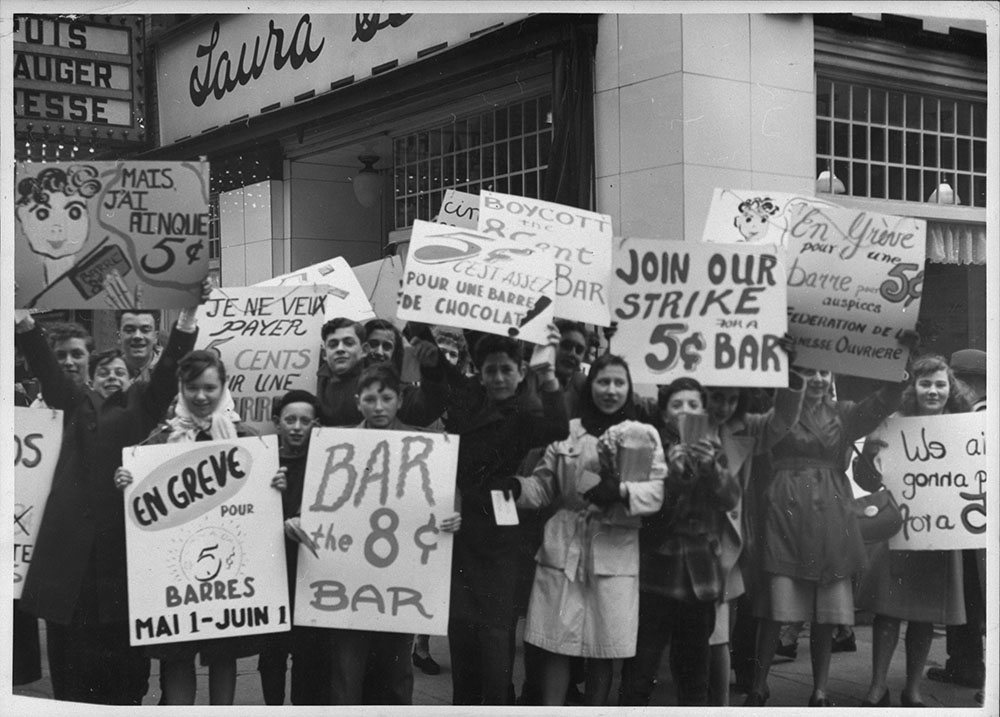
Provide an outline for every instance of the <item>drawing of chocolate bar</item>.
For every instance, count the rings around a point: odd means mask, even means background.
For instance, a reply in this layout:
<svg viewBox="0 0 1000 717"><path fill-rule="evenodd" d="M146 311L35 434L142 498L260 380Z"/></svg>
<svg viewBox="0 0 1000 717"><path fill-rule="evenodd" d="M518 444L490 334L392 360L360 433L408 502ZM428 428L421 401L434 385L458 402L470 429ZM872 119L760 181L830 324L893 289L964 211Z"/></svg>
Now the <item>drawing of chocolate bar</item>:
<svg viewBox="0 0 1000 717"><path fill-rule="evenodd" d="M85 299L89 299L98 294L104 289L105 277L115 269L123 277L129 273L132 268L121 248L114 245L102 247L98 250L73 267L67 274L73 284Z"/></svg>

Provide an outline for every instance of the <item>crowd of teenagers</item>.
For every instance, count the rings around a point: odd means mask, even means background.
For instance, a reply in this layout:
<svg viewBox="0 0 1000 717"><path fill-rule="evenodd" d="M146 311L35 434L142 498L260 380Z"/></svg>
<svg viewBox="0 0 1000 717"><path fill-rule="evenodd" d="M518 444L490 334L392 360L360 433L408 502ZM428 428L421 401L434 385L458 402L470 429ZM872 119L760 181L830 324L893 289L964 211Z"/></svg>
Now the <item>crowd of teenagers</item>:
<svg viewBox="0 0 1000 717"><path fill-rule="evenodd" d="M982 681L982 578L976 558L954 551L889 551L886 543L863 543L847 471L856 442L853 478L867 492L882 489L879 454L886 417L963 412L984 407L986 355L965 349L948 360L919 351L919 337L904 332L910 355L907 380L885 386L860 402L837 400L834 375L794 365L793 340L781 340L789 364L788 389L709 387L685 376L659 388L655 397L636 395L626 360L604 349L586 325L559 320L548 331L555 361L531 361L531 346L503 336L412 325L404 337L391 322L377 319L361 324L341 317L321 325L323 357L315 394L294 389L273 403L281 469L273 476L256 476L281 492L289 588L294 591L296 564L317 548L298 523L308 445L314 425L459 434L456 512L440 526L454 535L448 634L454 705L564 705L576 694L588 705L649 705L663 658L668 659L679 705L727 705L733 671L749 706L767 703L769 673L783 625L809 623L813 706L830 705L827 689L835 634L852 626L857 608L874 613L872 683L858 698L864 705L891 705L885 680L904 620L906 681L899 703L917 707L934 623L969 631L949 642L949 664L935 679ZM15 603L14 682L19 685L41 677L38 618L44 619L50 675L56 700L140 705L149 688L150 659L160 660L161 704L193 704L197 660L209 668L209 702L233 703L238 658L257 654L264 701L284 705L288 673L291 704L412 704L414 666L432 674L438 670L425 636L296 626L286 633L130 647L123 490L134 478L119 465L123 447L234 438L252 433L235 412L223 362L212 351L196 350L197 308L183 310L160 348L159 313L140 310L118 312L119 346L97 352L87 331L75 323L41 327L26 311L16 316L17 346L26 363L16 402L63 410L64 430L59 460L20 600ZM513 685L516 626L524 618L524 684ZM499 524L493 511L497 495L517 503L519 525ZM636 449L637 460L626 463L620 445Z"/></svg>

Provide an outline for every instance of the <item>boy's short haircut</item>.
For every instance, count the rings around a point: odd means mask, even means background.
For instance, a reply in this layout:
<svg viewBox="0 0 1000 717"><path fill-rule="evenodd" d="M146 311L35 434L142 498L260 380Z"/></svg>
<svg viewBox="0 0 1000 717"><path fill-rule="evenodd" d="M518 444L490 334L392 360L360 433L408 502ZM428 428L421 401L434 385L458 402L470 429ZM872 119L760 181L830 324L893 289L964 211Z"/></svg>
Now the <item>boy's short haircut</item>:
<svg viewBox="0 0 1000 717"><path fill-rule="evenodd" d="M282 412L285 407L294 403L305 403L311 405L314 410L314 416L318 418L320 414L320 408L318 398L308 391L297 389L289 391L277 401L273 403L272 414L275 419L280 418Z"/></svg>
<svg viewBox="0 0 1000 717"><path fill-rule="evenodd" d="M584 323L571 320L558 318L553 321L555 325L563 335L569 332L576 332L580 334L584 337L585 343L589 346L592 339L592 334Z"/></svg>
<svg viewBox="0 0 1000 717"><path fill-rule="evenodd" d="M110 363L116 359L120 359L124 362L124 355L120 348L115 347L96 352L90 354L89 358L88 373L91 380L93 380L97 369L101 366Z"/></svg>
<svg viewBox="0 0 1000 717"><path fill-rule="evenodd" d="M125 309L117 310L115 314L116 322L116 328L120 331L122 323L122 319L125 314L131 314L136 316L143 315L149 315L153 318L155 331L159 331L161 314L160 310L137 308L133 309Z"/></svg>
<svg viewBox="0 0 1000 717"><path fill-rule="evenodd" d="M360 323L345 317L337 317L324 323L321 330L321 339L324 344L328 336L343 328L352 328L354 331L360 343L364 343L365 339L365 332L364 327Z"/></svg>
<svg viewBox="0 0 1000 717"><path fill-rule="evenodd" d="M521 364L524 356L521 342L516 339L490 334L486 334L476 344L474 354L475 364L481 367L486 357L492 354L505 353L514 363Z"/></svg>
<svg viewBox="0 0 1000 717"><path fill-rule="evenodd" d="M401 397L402 396L400 376L393 366L387 363L380 363L365 369L360 375L357 386L357 391L358 395L368 387L374 385L378 385L385 389L389 389Z"/></svg>
<svg viewBox="0 0 1000 717"><path fill-rule="evenodd" d="M74 322L54 322L45 326L46 333L50 347L54 349L56 345L72 339L82 339L88 351L92 353L95 347L95 343L93 338L81 324Z"/></svg>

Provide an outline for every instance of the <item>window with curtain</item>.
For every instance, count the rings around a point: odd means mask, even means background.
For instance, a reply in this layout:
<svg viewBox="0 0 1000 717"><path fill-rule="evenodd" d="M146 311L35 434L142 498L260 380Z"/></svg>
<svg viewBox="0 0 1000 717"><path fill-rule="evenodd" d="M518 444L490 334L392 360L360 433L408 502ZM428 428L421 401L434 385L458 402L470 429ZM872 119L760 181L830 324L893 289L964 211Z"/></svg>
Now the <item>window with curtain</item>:
<svg viewBox="0 0 1000 717"><path fill-rule="evenodd" d="M539 199L552 140L551 93L545 93L529 99L458 118L450 123L393 137L394 226L398 229L412 225L415 219L430 220L438 213L445 189L453 189L476 194L483 189Z"/></svg>

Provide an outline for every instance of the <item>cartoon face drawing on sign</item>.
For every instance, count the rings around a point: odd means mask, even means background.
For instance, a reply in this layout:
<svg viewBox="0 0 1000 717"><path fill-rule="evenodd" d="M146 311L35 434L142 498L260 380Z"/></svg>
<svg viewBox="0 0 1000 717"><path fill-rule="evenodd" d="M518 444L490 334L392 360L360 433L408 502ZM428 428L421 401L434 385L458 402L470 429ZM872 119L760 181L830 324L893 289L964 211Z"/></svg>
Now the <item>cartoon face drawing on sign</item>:
<svg viewBox="0 0 1000 717"><path fill-rule="evenodd" d="M67 171L57 167L44 168L38 175L24 179L19 183L16 215L21 224L31 250L42 257L46 284L51 283L75 264L74 256L83 246L88 236L90 220L86 200L96 195L102 187L96 168L78 164Z"/></svg>
<svg viewBox="0 0 1000 717"><path fill-rule="evenodd" d="M242 562L242 553L239 540L227 530L217 527L209 527L198 531L185 542L180 554L180 564L181 570L187 580L196 583L234 578L239 574Z"/></svg>
<svg viewBox="0 0 1000 717"><path fill-rule="evenodd" d="M763 239L767 232L770 218L778 212L778 206L768 197L755 197L741 202L737 208L738 216L734 217L733 223L743 237L744 241L754 243Z"/></svg>

